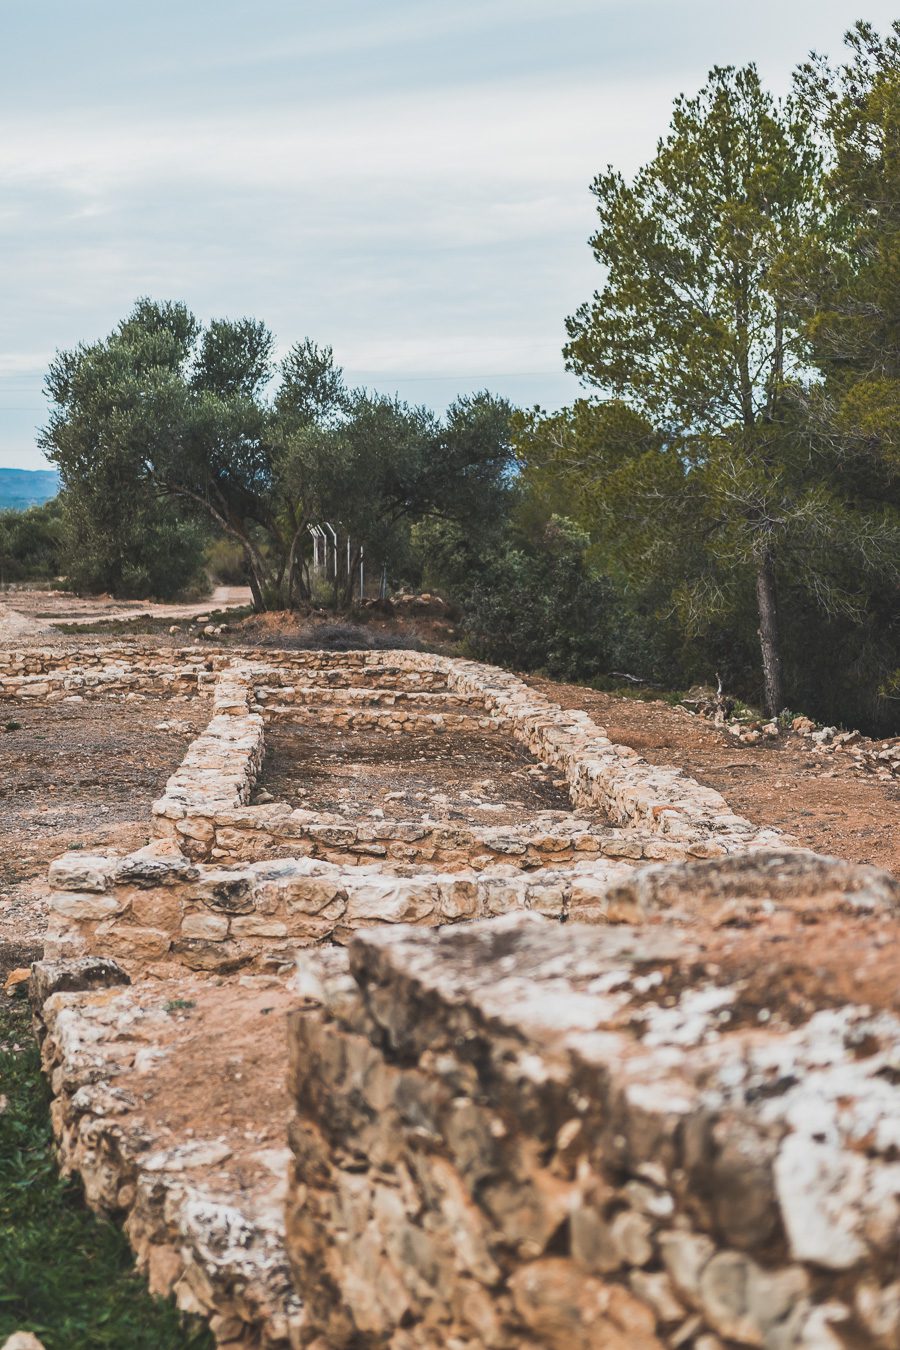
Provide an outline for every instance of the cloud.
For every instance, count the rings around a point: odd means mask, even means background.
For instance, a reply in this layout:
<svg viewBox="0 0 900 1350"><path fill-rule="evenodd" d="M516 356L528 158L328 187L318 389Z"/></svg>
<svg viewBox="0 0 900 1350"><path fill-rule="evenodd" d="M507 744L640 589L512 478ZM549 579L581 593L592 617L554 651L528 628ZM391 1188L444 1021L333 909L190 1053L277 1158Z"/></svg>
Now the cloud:
<svg viewBox="0 0 900 1350"><path fill-rule="evenodd" d="M198 187L215 180L283 190L287 186L338 185L345 194L358 180L429 182L460 174L475 189L485 181L557 183L602 162L604 141L609 152L630 161L651 146L670 102L671 82L656 79L623 87L614 83L505 82L460 90L442 90L425 100L411 93L319 103L307 115L276 121L265 113L234 113L229 117L204 117L116 121L89 118L8 123L0 151L0 174L9 183L38 183L49 179L84 197L114 192L135 182L189 180ZM633 112L624 124L619 115L625 97L634 103Z"/></svg>

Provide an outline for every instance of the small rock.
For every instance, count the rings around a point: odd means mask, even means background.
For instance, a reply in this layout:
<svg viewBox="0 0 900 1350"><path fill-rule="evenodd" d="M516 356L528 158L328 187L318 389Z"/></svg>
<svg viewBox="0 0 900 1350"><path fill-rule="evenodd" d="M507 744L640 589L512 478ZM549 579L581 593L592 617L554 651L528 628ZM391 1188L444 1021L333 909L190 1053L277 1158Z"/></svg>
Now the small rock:
<svg viewBox="0 0 900 1350"><path fill-rule="evenodd" d="M653 1257L652 1226L646 1217L633 1211L623 1211L614 1218L611 1227L611 1236L618 1255L626 1265L640 1267L646 1265Z"/></svg>
<svg viewBox="0 0 900 1350"><path fill-rule="evenodd" d="M2 1350L45 1350L43 1343L29 1331L16 1331L3 1343Z"/></svg>
<svg viewBox="0 0 900 1350"><path fill-rule="evenodd" d="M900 1280L881 1288L872 1280L865 1280L856 1288L855 1303L857 1315L869 1332L886 1344L896 1344L900 1338Z"/></svg>
<svg viewBox="0 0 900 1350"><path fill-rule="evenodd" d="M669 1325L681 1321L685 1315L685 1309L675 1296L669 1277L663 1272L650 1273L641 1269L630 1272L629 1281L631 1289L640 1300L649 1305L660 1322Z"/></svg>
<svg viewBox="0 0 900 1350"><path fill-rule="evenodd" d="M699 1299L701 1273L713 1255L715 1250L713 1243L706 1235L674 1230L660 1235L659 1241L665 1266L677 1290L692 1301Z"/></svg>
<svg viewBox="0 0 900 1350"><path fill-rule="evenodd" d="M4 984L4 992L11 997L22 996L25 992L27 983L30 977L30 968L21 967L13 970L9 973Z"/></svg>

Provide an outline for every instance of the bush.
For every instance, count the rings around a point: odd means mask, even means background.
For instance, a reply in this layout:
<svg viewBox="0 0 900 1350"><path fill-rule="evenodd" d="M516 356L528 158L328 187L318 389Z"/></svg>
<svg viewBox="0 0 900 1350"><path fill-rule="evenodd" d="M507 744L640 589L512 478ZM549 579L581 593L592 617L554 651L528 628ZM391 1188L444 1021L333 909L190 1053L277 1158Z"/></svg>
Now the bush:
<svg viewBox="0 0 900 1350"><path fill-rule="evenodd" d="M288 650L319 650L340 652L358 650L422 650L422 644L416 637L405 634L374 633L358 625L347 623L323 623L296 633L263 634L257 639L260 646L270 646Z"/></svg>
<svg viewBox="0 0 900 1350"><path fill-rule="evenodd" d="M246 557L243 549L235 540L220 535L209 542L204 553L204 565L213 583L228 586L243 586L249 584L249 576Z"/></svg>
<svg viewBox="0 0 900 1350"><path fill-rule="evenodd" d="M43 580L50 581L60 573L63 529L62 513L59 500L55 499L43 505L32 507L24 511L8 510L0 512L0 588L12 582Z"/></svg>
<svg viewBox="0 0 900 1350"><path fill-rule="evenodd" d="M591 679L607 667L609 584L591 573L587 559L587 538L567 521L554 517L545 527L537 549L510 540L481 570L465 592L456 594L464 609L463 631L473 656L496 663L530 670L541 670L559 679Z"/></svg>
<svg viewBox="0 0 900 1350"><path fill-rule="evenodd" d="M204 525L181 514L173 505L166 508L147 493L135 497L125 514L117 513L113 529L108 514L99 509L96 495L63 493L63 529L62 566L73 588L80 592L105 592L119 598L171 601L185 595L204 594L209 587L203 567L203 551L209 534Z"/></svg>

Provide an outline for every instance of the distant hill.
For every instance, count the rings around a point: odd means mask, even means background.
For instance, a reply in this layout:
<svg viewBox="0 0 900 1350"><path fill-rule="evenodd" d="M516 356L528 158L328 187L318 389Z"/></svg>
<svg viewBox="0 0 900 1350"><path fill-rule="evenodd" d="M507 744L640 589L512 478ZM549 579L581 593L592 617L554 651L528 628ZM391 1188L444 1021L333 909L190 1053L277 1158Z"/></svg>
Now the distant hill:
<svg viewBox="0 0 900 1350"><path fill-rule="evenodd" d="M13 509L22 510L34 505L39 505L56 496L59 489L59 481L57 472L53 470L28 470L0 467L0 510Z"/></svg>

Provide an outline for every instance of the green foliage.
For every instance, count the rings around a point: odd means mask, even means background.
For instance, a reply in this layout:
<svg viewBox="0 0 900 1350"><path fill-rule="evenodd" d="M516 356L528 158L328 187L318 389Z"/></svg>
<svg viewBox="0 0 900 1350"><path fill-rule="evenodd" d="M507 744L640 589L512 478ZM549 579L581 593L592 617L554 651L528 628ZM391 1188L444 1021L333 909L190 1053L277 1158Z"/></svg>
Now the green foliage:
<svg viewBox="0 0 900 1350"><path fill-rule="evenodd" d="M591 244L606 273L603 288L569 322L569 367L602 390L602 400L584 400L550 418L535 412L516 427L519 453L531 488L550 506L567 499L569 513L591 533L596 563L628 594L653 599L661 616L675 616L688 644L699 639L714 647L717 632L730 633L739 650L757 625L766 703L773 712L783 706L786 673L793 700L813 682L791 627L797 615L823 632L841 625L864 626L876 596L892 590L900 579L900 525L887 488L893 474L887 435L878 446L872 437L873 401L886 422L884 384L867 400L869 441L865 458L857 452L864 422L845 395L842 402L843 434L822 413L836 398L830 387L810 383L810 362L821 355L824 328L806 313L798 279L805 264L835 236L834 177L823 179L821 149L802 98L778 104L762 90L755 68L715 70L697 98L676 100L670 132L631 185L611 169L594 182L600 225Z"/></svg>
<svg viewBox="0 0 900 1350"><path fill-rule="evenodd" d="M157 537L161 524L183 532L185 520L201 519L240 549L257 608L285 606L311 596L309 524L331 520L357 549L334 586L348 601L362 543L371 562L386 562L410 520L432 513L474 517L493 508L492 487L509 467L509 405L484 393L456 403L443 423L426 410L360 391L348 392L329 348L304 340L273 370L271 332L255 320L215 321L203 330L183 306L142 300L107 340L57 356L46 383L53 407L41 444L61 472L83 553L106 589L156 585ZM265 392L277 374L277 387L271 401ZM164 546L177 552L175 538L168 537Z"/></svg>
<svg viewBox="0 0 900 1350"><path fill-rule="evenodd" d="M141 599L171 600L203 588L203 560L208 531L195 519L160 499L138 479L120 494L103 492L103 472L96 472L88 480L75 482L62 494L61 568L73 590L81 592L106 592L114 596Z"/></svg>
<svg viewBox="0 0 900 1350"><path fill-rule="evenodd" d="M547 525L539 551L526 551L510 543L496 555L490 573L474 584L466 599L464 630L474 656L508 666L540 670L561 679L587 679L605 667L605 631L607 588L591 575L584 562L588 539L569 523L554 517Z"/></svg>
<svg viewBox="0 0 900 1350"><path fill-rule="evenodd" d="M11 510L0 511L0 588L9 583L19 581L48 580L57 577L62 569L63 516L60 500L56 498L41 506L35 506L23 511Z"/></svg>
<svg viewBox="0 0 900 1350"><path fill-rule="evenodd" d="M243 586L247 584L247 572L246 559L243 549L233 539L220 535L212 538L205 548L203 558L205 570L215 584L231 586Z"/></svg>
<svg viewBox="0 0 900 1350"><path fill-rule="evenodd" d="M250 580L257 609L309 600L348 604L363 543L369 578L385 564L390 582L435 585L463 605L469 648L490 659L583 679L615 678L615 670L678 687L720 674L731 692L777 713L789 701L826 720L887 731L896 725L900 621L900 22L884 40L863 23L850 32L848 64L836 70L815 56L798 72L792 97L778 102L764 90L754 67L715 69L698 95L676 99L670 129L631 182L610 168L596 178L597 229L591 244L603 275L598 292L568 321L567 363L595 392L555 414L517 414L487 393L456 401L445 417L346 386L329 348L304 338L276 367L270 330L253 319L199 325L183 305L141 301L107 340L57 357L47 382L54 406L44 443L66 483L63 543L105 588L160 586L154 560L190 559L186 531L205 520L208 568L221 580ZM354 554L314 596L309 525L328 521L353 541Z"/></svg>
<svg viewBox="0 0 900 1350"><path fill-rule="evenodd" d="M0 1117L0 1269L4 1273L0 1290L0 1340L27 1327L51 1350L209 1350L213 1341L206 1329L188 1325L171 1304L150 1298L136 1270L126 1240L117 1228L87 1212L75 1183L61 1179L54 1158L48 1108L49 1093L41 1076L37 1051L32 1039L27 1008L7 1002L0 1012L0 1080L8 1102Z"/></svg>
<svg viewBox="0 0 900 1350"><path fill-rule="evenodd" d="M541 670L558 678L589 679L605 669L610 586L592 574L588 561L589 541L583 532L561 517L528 519L527 503L520 498L516 515L474 536L464 524L454 521L433 521L416 530L415 543L425 560L426 584L437 586L463 608L462 628L469 650L480 659L529 670Z"/></svg>
<svg viewBox="0 0 900 1350"><path fill-rule="evenodd" d="M775 418L784 384L804 361L805 349L789 315L780 270L804 236L817 209L819 157L803 120L765 93L754 67L713 69L706 87L694 99L676 98L670 132L631 185L611 168L594 181L599 224L591 243L597 260L608 271L603 289L568 322L567 362L581 377L626 401L664 430L667 440L680 439L680 453L702 462L714 437L734 438L735 430Z"/></svg>

